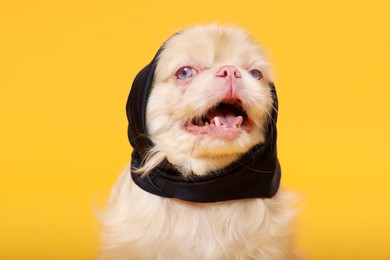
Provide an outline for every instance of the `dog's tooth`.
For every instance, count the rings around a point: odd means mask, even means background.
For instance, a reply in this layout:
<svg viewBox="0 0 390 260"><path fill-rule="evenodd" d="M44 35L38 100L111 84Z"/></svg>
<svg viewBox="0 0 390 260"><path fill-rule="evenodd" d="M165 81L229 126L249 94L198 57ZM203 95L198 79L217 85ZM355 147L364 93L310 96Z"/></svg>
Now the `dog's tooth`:
<svg viewBox="0 0 390 260"><path fill-rule="evenodd" d="M216 126L219 127L221 126L221 121L220 123L219 117L215 117L214 120Z"/></svg>
<svg viewBox="0 0 390 260"><path fill-rule="evenodd" d="M238 123L237 122L237 127L241 127L241 126L243 123L243 119L241 116L240 119Z"/></svg>
<svg viewBox="0 0 390 260"><path fill-rule="evenodd" d="M209 126L209 122L206 121L205 124L205 126Z"/></svg>
<svg viewBox="0 0 390 260"><path fill-rule="evenodd" d="M199 118L199 126L204 126L204 123L202 119L203 118Z"/></svg>

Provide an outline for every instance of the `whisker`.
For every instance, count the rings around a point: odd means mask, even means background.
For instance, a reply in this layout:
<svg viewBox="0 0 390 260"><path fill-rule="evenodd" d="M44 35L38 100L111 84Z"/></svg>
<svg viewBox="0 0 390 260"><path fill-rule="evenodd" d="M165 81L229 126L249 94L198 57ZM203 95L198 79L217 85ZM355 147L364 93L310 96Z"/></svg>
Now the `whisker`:
<svg viewBox="0 0 390 260"><path fill-rule="evenodd" d="M241 163L239 164L250 170L255 172L267 174L269 173L273 173L275 171L263 171L252 168L244 164Z"/></svg>

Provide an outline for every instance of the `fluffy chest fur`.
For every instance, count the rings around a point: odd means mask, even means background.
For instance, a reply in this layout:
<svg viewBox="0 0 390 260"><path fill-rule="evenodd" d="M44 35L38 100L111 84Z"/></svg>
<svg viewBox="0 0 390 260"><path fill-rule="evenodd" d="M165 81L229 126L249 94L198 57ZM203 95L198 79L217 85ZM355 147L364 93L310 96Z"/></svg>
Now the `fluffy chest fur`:
<svg viewBox="0 0 390 260"><path fill-rule="evenodd" d="M130 168L127 166L114 187L114 192L111 197L104 217L103 241L106 241L102 259L267 259L293 259L292 241L291 237L293 213L288 209L291 194L282 191L276 196L271 199L251 199L227 202L202 204L198 203L189 203L178 200L164 198L152 195L142 190L133 183L129 174Z"/></svg>

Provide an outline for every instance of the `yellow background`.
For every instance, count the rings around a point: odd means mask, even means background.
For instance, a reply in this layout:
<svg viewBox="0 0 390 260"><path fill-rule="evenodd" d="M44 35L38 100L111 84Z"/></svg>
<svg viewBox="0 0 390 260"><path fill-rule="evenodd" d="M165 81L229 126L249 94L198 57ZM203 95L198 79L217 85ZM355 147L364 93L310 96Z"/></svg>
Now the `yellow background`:
<svg viewBox="0 0 390 260"><path fill-rule="evenodd" d="M326 1L299 0L291 1L212 1L208 0L186 1L171 0L165 1L69 1L0 0L0 252L0 259L95 259L99 251L98 225L93 216L94 205L103 203L120 170L129 160L131 151L126 134L125 103L134 75L149 62L165 38L183 27L199 23L224 22L245 27L267 49L273 64L280 101L279 146L284 185L304 195L304 207L298 222L298 246L312 259L390 259L390 193L389 122L390 4L389 0L353 1L330 0Z"/></svg>

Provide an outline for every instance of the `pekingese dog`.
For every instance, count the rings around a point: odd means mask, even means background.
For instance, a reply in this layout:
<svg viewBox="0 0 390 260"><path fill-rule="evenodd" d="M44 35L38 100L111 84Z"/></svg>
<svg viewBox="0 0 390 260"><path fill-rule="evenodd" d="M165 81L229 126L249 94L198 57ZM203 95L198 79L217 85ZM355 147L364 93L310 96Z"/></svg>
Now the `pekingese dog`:
<svg viewBox="0 0 390 260"><path fill-rule="evenodd" d="M103 217L102 259L291 259L295 258L292 235L294 214L290 201L292 195L279 189L281 172L276 149L276 126L278 102L270 67L262 50L243 30L234 27L214 25L196 26L176 33L163 44L150 64L140 71L134 81L126 107L129 121L128 136L133 149L131 164L124 170L114 187Z"/></svg>

